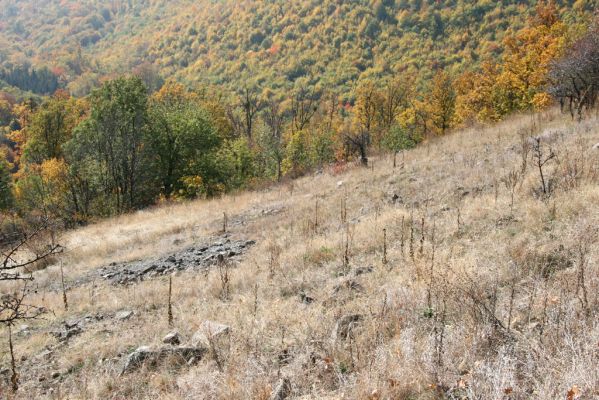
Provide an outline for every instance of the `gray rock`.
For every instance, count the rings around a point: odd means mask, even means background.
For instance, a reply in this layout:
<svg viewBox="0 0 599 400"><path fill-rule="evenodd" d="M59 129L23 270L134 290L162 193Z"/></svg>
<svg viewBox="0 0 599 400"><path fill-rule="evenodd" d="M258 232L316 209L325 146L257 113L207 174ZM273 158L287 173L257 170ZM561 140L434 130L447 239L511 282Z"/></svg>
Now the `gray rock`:
<svg viewBox="0 0 599 400"><path fill-rule="evenodd" d="M162 339L162 342L166 344L177 345L181 344L182 340L181 336L178 331L174 331L169 333Z"/></svg>
<svg viewBox="0 0 599 400"><path fill-rule="evenodd" d="M128 356L121 371L121 375L135 371L145 365L150 366L155 366L160 362L169 357L175 357L179 359L180 363L189 365L192 363L202 359L208 350L205 348L178 346L180 347L164 347L157 349L153 349L147 346L142 346L137 349Z"/></svg>
<svg viewBox="0 0 599 400"><path fill-rule="evenodd" d="M76 322L64 322L64 329L57 331L51 333L60 341L66 341L71 338L78 335L83 332L83 323L80 321Z"/></svg>
<svg viewBox="0 0 599 400"><path fill-rule="evenodd" d="M115 319L122 321L130 319L134 314L134 312L129 310L125 310L123 311L117 312L115 315Z"/></svg>
<svg viewBox="0 0 599 400"><path fill-rule="evenodd" d="M269 400L285 400L291 393L291 384L288 378L284 377L279 380L272 393Z"/></svg>
<svg viewBox="0 0 599 400"><path fill-rule="evenodd" d="M147 278L176 273L176 272L191 269L205 269L217 264L219 255L225 259L232 259L241 255L256 243L250 240L242 240L234 241L227 237L222 240L215 242L208 246L193 246L158 259L141 260L132 262L112 265L102 268L94 273L105 279L109 280L114 284L120 284L124 285L139 282Z"/></svg>
<svg viewBox="0 0 599 400"><path fill-rule="evenodd" d="M363 316L359 314L351 314L341 317L337 322L333 331L332 336L334 340L343 340L347 339L355 328L362 320Z"/></svg>
<svg viewBox="0 0 599 400"><path fill-rule="evenodd" d="M206 320L201 325L199 330L193 335L191 343L194 347L202 346L210 349L211 345L219 346L224 339L228 338L231 330L229 326L215 322Z"/></svg>

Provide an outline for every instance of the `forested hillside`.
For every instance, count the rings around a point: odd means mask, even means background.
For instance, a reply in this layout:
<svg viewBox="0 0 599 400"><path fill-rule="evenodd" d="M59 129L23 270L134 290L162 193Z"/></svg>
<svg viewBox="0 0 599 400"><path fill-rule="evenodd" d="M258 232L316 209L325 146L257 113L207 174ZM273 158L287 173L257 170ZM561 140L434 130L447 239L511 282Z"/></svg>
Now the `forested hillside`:
<svg viewBox="0 0 599 400"><path fill-rule="evenodd" d="M340 170L355 159L366 165L371 154L398 153L458 127L498 121L515 112L539 111L558 103L580 118L595 106L598 90L596 72L599 26L581 2L561 8L551 2L538 4L530 14L527 6L498 3L482 12L481 3L442 8L437 3L383 2L372 5L325 4L296 9L286 3L210 3L196 13L193 7L168 7L162 15L160 2L135 6L116 2L99 10L93 30L98 40L83 41L83 20L65 35L50 31L51 41L33 46L33 38L11 39L12 44L28 43L29 58L35 60L34 47L43 56L39 64L5 62L0 77L14 88L0 92L0 187L4 197L0 209L16 210L20 216L45 216L67 226L150 206L165 200L217 196L230 191L261 186L336 164ZM41 12L63 11L67 25L74 22L70 12L89 19L92 6L62 4L45 3ZM24 33L38 18L25 19L35 11L20 1L3 10L14 14ZM197 57L200 67L178 49L181 38L202 44ZM438 33L422 23L430 15L438 15ZM464 15L479 15L480 23L459 22ZM494 24L507 18L513 12L507 31ZM460 50L456 46L454 30L465 37ZM179 30L164 22L172 17ZM429 42L438 51L423 51ZM325 46L328 37L339 46ZM473 26L479 33L468 39ZM79 36L74 48L67 43ZM213 80L194 85L193 80ZM135 43L139 51L126 48ZM29 36L44 29L38 26Z"/></svg>
<svg viewBox="0 0 599 400"><path fill-rule="evenodd" d="M44 94L51 93L58 83L75 95L85 95L106 76L138 70L152 86L162 78L175 77L187 84L204 83L222 84L233 89L253 82L278 93L297 84L314 86L318 89L331 88L349 97L358 79L381 78L394 73L409 71L417 81L425 82L436 68L448 68L453 71L477 67L483 60L499 58L503 51L502 40L526 25L527 18L534 13L535 0L471 1L396 0L322 1L309 0L299 1L273 0L266 1L124 0L99 1L49 0L0 0L0 78L22 89ZM559 11L566 23L582 20L593 7L593 0L558 0Z"/></svg>

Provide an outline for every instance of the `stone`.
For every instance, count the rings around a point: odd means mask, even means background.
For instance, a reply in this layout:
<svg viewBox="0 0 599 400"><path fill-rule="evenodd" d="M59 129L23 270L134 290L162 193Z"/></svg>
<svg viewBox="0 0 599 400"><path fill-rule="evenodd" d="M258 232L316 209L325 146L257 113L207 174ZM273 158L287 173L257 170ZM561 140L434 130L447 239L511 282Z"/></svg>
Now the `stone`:
<svg viewBox="0 0 599 400"><path fill-rule="evenodd" d="M300 301L304 304L312 304L315 300L314 298L310 296L303 292L301 293L300 294Z"/></svg>
<svg viewBox="0 0 599 400"><path fill-rule="evenodd" d="M174 331L169 333L162 339L162 342L166 344L177 345L181 344L182 340L181 336L178 331Z"/></svg>
<svg viewBox="0 0 599 400"><path fill-rule="evenodd" d="M362 320L363 316L359 314L350 314L344 316L338 320L333 331L332 336L334 340L344 340L348 338L351 334L354 329Z"/></svg>
<svg viewBox="0 0 599 400"><path fill-rule="evenodd" d="M355 269L354 274L355 276L359 276L365 274L374 272L373 271L373 267L371 266L367 266L365 267L359 267Z"/></svg>
<svg viewBox="0 0 599 400"><path fill-rule="evenodd" d="M272 393L269 400L284 400L290 396L291 392L291 384L288 378L284 377L279 380Z"/></svg>
<svg viewBox="0 0 599 400"><path fill-rule="evenodd" d="M333 291L334 295L344 290L353 291L363 291L363 286L354 280L350 279L342 282L334 286Z"/></svg>
<svg viewBox="0 0 599 400"><path fill-rule="evenodd" d="M208 348L221 344L222 340L229 336L231 330L229 326L212 321L206 320L201 325L199 330L193 335L191 343L193 347L198 347L202 346Z"/></svg>
<svg viewBox="0 0 599 400"><path fill-rule="evenodd" d="M125 310L123 311L117 312L115 315L115 319L122 321L130 319L134 314L134 312L129 310Z"/></svg>
<svg viewBox="0 0 599 400"><path fill-rule="evenodd" d="M597 150L595 151L599 150L599 143L595 143L597 144L593 145L592 150Z"/></svg>
<svg viewBox="0 0 599 400"><path fill-rule="evenodd" d="M121 374L127 373L139 368L143 364L145 360L151 357L153 353L149 346L142 346L137 349L132 353L128 356L124 366L121 372Z"/></svg>
<svg viewBox="0 0 599 400"><path fill-rule="evenodd" d="M189 365L197 360L201 360L208 351L206 348L190 347L181 346L177 347L173 347L171 346L154 349L148 346L141 346L128 356L121 371L121 375L135 371L145 365L154 366L168 357L176 357L180 359L181 363Z"/></svg>
<svg viewBox="0 0 599 400"><path fill-rule="evenodd" d="M78 335L83 332L83 325L81 321L75 322L64 322L64 330L55 331L51 333L60 341L66 341L71 338Z"/></svg>

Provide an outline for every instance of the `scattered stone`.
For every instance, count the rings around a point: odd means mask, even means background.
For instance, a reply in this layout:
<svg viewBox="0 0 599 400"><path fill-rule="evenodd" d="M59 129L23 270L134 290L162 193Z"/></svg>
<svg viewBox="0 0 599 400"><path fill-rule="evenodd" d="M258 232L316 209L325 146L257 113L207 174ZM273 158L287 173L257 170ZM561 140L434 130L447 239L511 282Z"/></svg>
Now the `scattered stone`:
<svg viewBox="0 0 599 400"><path fill-rule="evenodd" d="M359 314L351 314L343 317L338 320L333 331L332 337L335 340L339 339L344 340L348 338L352 332L355 327L363 320L363 316Z"/></svg>
<svg viewBox="0 0 599 400"><path fill-rule="evenodd" d="M592 150L599 150L599 143L595 143L597 144L593 145Z"/></svg>
<svg viewBox="0 0 599 400"><path fill-rule="evenodd" d="M300 301L304 304L312 304L315 300L314 298L310 296L303 292L301 293L300 294Z"/></svg>
<svg viewBox="0 0 599 400"><path fill-rule="evenodd" d="M169 333L162 339L162 342L166 344L177 345L181 344L182 340L181 336L178 331L174 331Z"/></svg>
<svg viewBox="0 0 599 400"><path fill-rule="evenodd" d="M333 293L336 294L344 290L353 291L363 291L363 286L354 280L350 279L342 282L336 285L333 289Z"/></svg>
<svg viewBox="0 0 599 400"><path fill-rule="evenodd" d="M30 329L31 328L27 325L21 325L19 329L16 333L17 334L23 336L27 336L31 334Z"/></svg>
<svg viewBox="0 0 599 400"><path fill-rule="evenodd" d="M229 326L215 322L206 320L201 325L199 330L193 335L191 343L193 347L198 347L202 346L208 348L219 345L221 341L225 338L229 336L231 330Z"/></svg>
<svg viewBox="0 0 599 400"><path fill-rule="evenodd" d="M281 378L275 387L270 397L270 400L285 400L291 393L291 384L289 378L283 377L285 378Z"/></svg>
<svg viewBox="0 0 599 400"><path fill-rule="evenodd" d="M51 376L53 378L51 379L56 379L60 377L61 373L58 371L54 371Z"/></svg>
<svg viewBox="0 0 599 400"><path fill-rule="evenodd" d="M208 350L206 348L190 347L186 347L182 346L178 347L165 347L154 350L147 346L142 346L137 349L128 356L121 371L121 375L123 374L132 372L142 367L143 365L154 366L168 357L175 357L180 358L181 362L188 365L199 360L201 360Z"/></svg>
<svg viewBox="0 0 599 400"><path fill-rule="evenodd" d="M40 359L49 359L53 353L53 351L49 349L46 349L35 356L35 358Z"/></svg>
<svg viewBox="0 0 599 400"><path fill-rule="evenodd" d="M365 274L374 272L373 271L373 267L371 266L367 266L365 267L360 267L356 268L354 272L355 276L359 276Z"/></svg>
<svg viewBox="0 0 599 400"><path fill-rule="evenodd" d="M60 341L66 341L71 338L78 335L83 332L82 326L78 324L72 325L65 322L64 326L64 330L55 331L51 333Z"/></svg>
<svg viewBox="0 0 599 400"><path fill-rule="evenodd" d="M88 324L96 322L101 320L105 317L100 314L93 315L89 314L81 318L67 320L63 322L62 329L50 333L52 333L60 342L65 341L69 339L82 333L84 329Z"/></svg>
<svg viewBox="0 0 599 400"><path fill-rule="evenodd" d="M115 319L119 320L120 321L124 321L130 319L134 314L134 312L129 310L125 310L123 311L117 312L115 315Z"/></svg>
<svg viewBox="0 0 599 400"><path fill-rule="evenodd" d="M227 237L223 237L223 239L215 242L208 246L193 246L167 256L157 259L143 260L113 265L102 268L95 272L105 279L110 281L114 284L126 285L142 281L147 278L173 274L174 272L190 269L203 269L208 268L217 264L219 255L225 259L231 259L240 255L247 251L256 242L251 240L244 240L234 241Z"/></svg>
<svg viewBox="0 0 599 400"><path fill-rule="evenodd" d="M391 202L394 204L398 202L399 199L400 201L400 196L398 194L394 193L391 198Z"/></svg>
<svg viewBox="0 0 599 400"><path fill-rule="evenodd" d="M337 183L337 187L339 188L343 186L344 182L345 181L338 181Z"/></svg>

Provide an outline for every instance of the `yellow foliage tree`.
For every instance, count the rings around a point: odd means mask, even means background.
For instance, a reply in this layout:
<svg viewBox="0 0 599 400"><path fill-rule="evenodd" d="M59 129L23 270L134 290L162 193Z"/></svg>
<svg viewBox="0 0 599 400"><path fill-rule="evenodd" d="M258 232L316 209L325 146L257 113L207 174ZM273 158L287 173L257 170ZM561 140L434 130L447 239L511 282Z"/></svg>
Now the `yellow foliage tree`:
<svg viewBox="0 0 599 400"><path fill-rule="evenodd" d="M445 134L454 124L454 120L456 107L456 93L453 81L451 77L447 72L441 70L434 76L433 85L428 104L431 121L434 132L441 135Z"/></svg>

